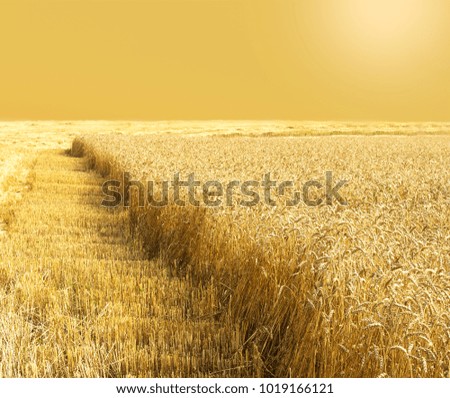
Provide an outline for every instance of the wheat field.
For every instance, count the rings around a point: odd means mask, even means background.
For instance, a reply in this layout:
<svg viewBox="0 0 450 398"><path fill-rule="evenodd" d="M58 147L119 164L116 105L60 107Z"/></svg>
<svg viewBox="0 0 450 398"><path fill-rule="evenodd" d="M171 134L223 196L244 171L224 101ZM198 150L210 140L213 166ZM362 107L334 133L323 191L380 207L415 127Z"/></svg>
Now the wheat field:
<svg viewBox="0 0 450 398"><path fill-rule="evenodd" d="M1 123L0 178L1 195L0 232L0 377L449 377L450 360L450 237L449 220L450 126L443 124L380 124L269 122L69 122ZM276 206L260 202L251 207L239 205L239 192L230 205L140 206L134 194L130 207L102 208L102 183L112 179L120 181L127 172L135 181L162 183L178 173L186 178L192 172L200 181L258 181L268 172L278 180L294 180L298 189L310 178L324 183L324 172L332 170L334 178L348 181L341 191L348 203L284 206L285 194L275 194Z"/></svg>

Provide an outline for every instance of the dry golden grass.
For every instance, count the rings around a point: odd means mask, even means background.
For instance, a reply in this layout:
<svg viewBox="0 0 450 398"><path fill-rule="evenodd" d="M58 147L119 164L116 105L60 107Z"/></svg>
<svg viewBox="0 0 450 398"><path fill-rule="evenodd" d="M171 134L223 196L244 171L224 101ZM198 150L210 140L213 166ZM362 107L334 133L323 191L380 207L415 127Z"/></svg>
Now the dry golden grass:
<svg viewBox="0 0 450 398"><path fill-rule="evenodd" d="M143 180L170 180L174 172L179 171L185 176L193 171L202 182L212 179L221 181L259 179L267 170L280 179L308 180L332 169L337 178L348 178L350 182L344 193L350 205L286 208L261 205L250 209L237 206L216 208L192 207L139 208L135 206L129 211L128 222L149 257L162 256L175 268L197 280L199 284L212 286L218 301L219 322L239 326L240 345L249 359L250 370L269 376L372 377L383 376L448 377L450 324L447 310L449 302L449 196L450 142L448 137L309 137L305 138L195 137L150 137L96 136L74 141L74 152L82 151L99 172L120 179L124 170Z"/></svg>
<svg viewBox="0 0 450 398"><path fill-rule="evenodd" d="M450 142L447 125L415 125L301 124L293 122L242 123L196 122L138 123L119 122L37 123L1 123L0 132L6 144L0 151L2 184L2 192L8 197L0 209L9 222L0 240L0 377L92 377L223 376L448 377L450 364L449 273L450 262L449 199ZM171 179L178 170L183 177L193 171L200 180L260 179L269 170L277 179L293 179L303 182L311 178L321 179L327 169L336 177L351 180L342 192L350 205L288 208L277 206L198 208L191 207L139 208L108 210L101 207L101 184L107 176L120 178L125 170L140 179ZM85 136L74 141L72 152L85 158L68 157L64 152L77 132ZM402 136L371 136L376 133L387 134L398 129ZM360 133L367 136L325 136L333 132L338 135ZM312 133L321 137L297 137Z"/></svg>
<svg viewBox="0 0 450 398"><path fill-rule="evenodd" d="M161 259L146 260L140 248L127 241L127 226L122 212L109 212L99 207L101 178L85 169L83 160L75 159L58 152L44 152L38 156L33 171L33 190L28 193L16 211L14 222L9 226L7 235L0 240L0 296L1 302L0 377L37 377L208 376L212 372L227 369L226 374L237 376L243 374L240 366L243 362L231 328L217 323L209 309L215 307L216 298L209 286L193 286L189 277L182 278L172 275ZM223 355L233 351L237 354L229 359Z"/></svg>

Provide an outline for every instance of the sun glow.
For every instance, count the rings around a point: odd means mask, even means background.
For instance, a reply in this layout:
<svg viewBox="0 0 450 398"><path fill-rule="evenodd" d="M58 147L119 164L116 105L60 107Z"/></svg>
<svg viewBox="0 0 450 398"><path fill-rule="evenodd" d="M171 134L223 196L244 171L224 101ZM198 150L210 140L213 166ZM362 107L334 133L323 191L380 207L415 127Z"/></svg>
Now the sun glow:
<svg viewBox="0 0 450 398"><path fill-rule="evenodd" d="M398 114L407 110L411 118L424 107L423 100L427 97L426 107L436 101L441 105L443 97L440 89L427 90L428 88L445 86L445 71L449 62L446 42L448 35L448 3L442 0L380 0L294 1L297 37L300 54L307 53L312 75L319 70L325 80L319 82L344 103L351 104L355 109L363 107L377 119L379 109L387 107ZM304 62L305 57L299 54L298 63Z"/></svg>
<svg viewBox="0 0 450 398"><path fill-rule="evenodd" d="M402 52L413 49L419 49L425 42L429 43L434 33L439 16L432 2L423 0L345 0L339 3L340 12L336 13L341 19L343 27L341 33L347 38L348 44L369 50L374 54Z"/></svg>
<svg viewBox="0 0 450 398"><path fill-rule="evenodd" d="M342 50L355 56L362 55L368 57L389 56L394 57L431 50L442 41L444 22L441 17L442 11L442 3L438 0L341 0L336 2L318 1L305 4L301 2L296 3L298 17L301 25L311 24L309 34L323 41L322 46ZM314 26L303 17L309 14L313 14L314 18L308 17L309 21L314 20Z"/></svg>
<svg viewBox="0 0 450 398"><path fill-rule="evenodd" d="M448 120L450 104L450 46L450 0L263 0L233 1L226 0L114 1L0 0L0 47L2 51L0 66L0 119L136 119L140 120L193 119L389 120L410 121Z"/></svg>
<svg viewBox="0 0 450 398"><path fill-rule="evenodd" d="M342 3L343 10L348 16L348 28L366 39L372 40L375 42L385 42L409 40L419 26L424 14L423 2L411 0L378 0L376 1L347 1Z"/></svg>
<svg viewBox="0 0 450 398"><path fill-rule="evenodd" d="M345 53L360 58L365 61L390 68L395 67L419 65L424 57L428 57L435 52L436 45L442 41L442 24L438 1L414 0L343 0L334 3L330 10L334 20L333 35L334 45Z"/></svg>

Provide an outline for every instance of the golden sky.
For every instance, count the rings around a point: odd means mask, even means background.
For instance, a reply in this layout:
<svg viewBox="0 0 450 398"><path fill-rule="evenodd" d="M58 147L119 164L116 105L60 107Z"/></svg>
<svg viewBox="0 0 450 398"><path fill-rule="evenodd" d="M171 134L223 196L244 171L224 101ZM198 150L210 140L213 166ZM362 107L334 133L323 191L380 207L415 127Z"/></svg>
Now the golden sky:
<svg viewBox="0 0 450 398"><path fill-rule="evenodd" d="M194 119L252 119L450 121L450 0L93 0L0 0L0 119L137 119L141 120Z"/></svg>

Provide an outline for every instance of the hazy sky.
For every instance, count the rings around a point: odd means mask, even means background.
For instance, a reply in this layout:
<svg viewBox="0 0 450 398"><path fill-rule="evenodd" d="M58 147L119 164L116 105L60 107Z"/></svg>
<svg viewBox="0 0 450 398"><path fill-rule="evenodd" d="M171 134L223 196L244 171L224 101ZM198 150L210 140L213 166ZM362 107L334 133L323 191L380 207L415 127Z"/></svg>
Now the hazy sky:
<svg viewBox="0 0 450 398"><path fill-rule="evenodd" d="M0 119L208 119L397 120L401 121L450 120L450 0L112 0L0 0Z"/></svg>

